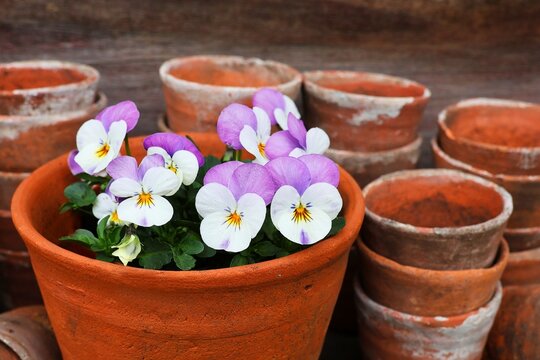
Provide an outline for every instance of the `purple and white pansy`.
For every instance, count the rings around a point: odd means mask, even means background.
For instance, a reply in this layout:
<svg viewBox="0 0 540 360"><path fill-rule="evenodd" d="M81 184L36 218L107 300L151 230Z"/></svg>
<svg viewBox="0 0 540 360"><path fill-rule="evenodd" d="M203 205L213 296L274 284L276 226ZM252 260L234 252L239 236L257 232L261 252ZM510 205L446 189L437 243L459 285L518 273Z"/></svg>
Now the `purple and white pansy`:
<svg viewBox="0 0 540 360"><path fill-rule="evenodd" d="M252 101L254 107L262 109L266 112L272 125L277 124L284 130L288 130L288 118L289 114L293 114L295 117L300 118L300 114L293 100L289 97L276 90L269 88L264 88L257 91L254 95Z"/></svg>
<svg viewBox="0 0 540 360"><path fill-rule="evenodd" d="M110 189L107 188L104 192L99 194L96 199L93 205L92 212L95 217L100 220L101 220L109 215L108 224L109 225L113 224L122 226L130 223L121 220L118 215L118 211L119 199L110 192Z"/></svg>

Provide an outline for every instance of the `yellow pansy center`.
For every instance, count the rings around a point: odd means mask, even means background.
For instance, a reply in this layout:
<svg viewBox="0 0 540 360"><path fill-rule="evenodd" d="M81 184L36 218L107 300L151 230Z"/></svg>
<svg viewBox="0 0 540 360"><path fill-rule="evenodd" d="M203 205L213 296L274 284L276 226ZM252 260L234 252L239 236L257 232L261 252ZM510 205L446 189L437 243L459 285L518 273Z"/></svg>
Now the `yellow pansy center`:
<svg viewBox="0 0 540 360"><path fill-rule="evenodd" d="M154 205L153 199L151 193L147 193L143 191L143 192L138 195L137 204L137 206L141 207L144 206L149 206L147 207Z"/></svg>
<svg viewBox="0 0 540 360"><path fill-rule="evenodd" d="M170 170L174 172L176 175L177 171L177 168L175 164L173 163L175 162L170 162L166 167Z"/></svg>
<svg viewBox="0 0 540 360"><path fill-rule="evenodd" d="M266 157L265 152L265 144L261 142L259 142L258 145L258 150L262 156Z"/></svg>
<svg viewBox="0 0 540 360"><path fill-rule="evenodd" d="M238 229L240 227L242 220L242 215L238 213L235 210L228 215L225 222L228 226L232 226Z"/></svg>
<svg viewBox="0 0 540 360"><path fill-rule="evenodd" d="M312 217L308 208L309 208L309 204L305 205L301 203L300 203L294 207L293 216L293 220L296 224L302 221L304 222L308 222L312 220Z"/></svg>
<svg viewBox="0 0 540 360"><path fill-rule="evenodd" d="M99 147L96 152L96 156L99 158L101 158L107 155L110 149L110 145L107 143L105 143Z"/></svg>
<svg viewBox="0 0 540 360"><path fill-rule="evenodd" d="M116 210L112 212L110 217L110 221L117 224L120 222L117 211Z"/></svg>

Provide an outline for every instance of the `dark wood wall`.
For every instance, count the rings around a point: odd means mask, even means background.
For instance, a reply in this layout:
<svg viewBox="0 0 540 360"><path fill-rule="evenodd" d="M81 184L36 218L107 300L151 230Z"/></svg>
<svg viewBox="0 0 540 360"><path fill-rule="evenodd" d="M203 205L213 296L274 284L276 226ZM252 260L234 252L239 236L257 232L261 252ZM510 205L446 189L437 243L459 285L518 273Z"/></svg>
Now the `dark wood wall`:
<svg viewBox="0 0 540 360"><path fill-rule="evenodd" d="M310 0L236 1L109 0L85 1L53 0L0 0L0 62L39 58L68 60L90 64L102 73L101 88L112 102L133 98L142 110L143 119L137 133L154 132L156 117L165 109L158 74L159 64L172 57L196 54L234 54L272 59L288 63L301 70L324 69L353 69L386 73L411 78L427 85L432 91L433 97L427 109L421 129L424 138L432 137L436 133L435 116L443 107L464 98L481 96L506 98L540 102L540 0L343 0L321 1ZM430 165L430 153L426 146L421 165Z"/></svg>

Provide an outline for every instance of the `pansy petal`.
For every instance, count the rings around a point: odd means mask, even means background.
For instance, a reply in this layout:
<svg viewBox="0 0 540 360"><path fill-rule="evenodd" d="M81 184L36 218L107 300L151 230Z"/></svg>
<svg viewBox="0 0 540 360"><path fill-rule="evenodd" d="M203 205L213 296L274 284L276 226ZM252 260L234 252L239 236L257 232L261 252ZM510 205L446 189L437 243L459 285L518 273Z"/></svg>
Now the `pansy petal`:
<svg viewBox="0 0 540 360"><path fill-rule="evenodd" d="M289 156L294 158L298 158L307 154L305 150L302 148L294 148L289 154Z"/></svg>
<svg viewBox="0 0 540 360"><path fill-rule="evenodd" d="M310 184L311 178L308 167L298 159L290 157L280 157L269 162L265 166L269 171L275 184L278 188L284 185L292 185L301 195Z"/></svg>
<svg viewBox="0 0 540 360"><path fill-rule="evenodd" d="M239 138L241 130L247 125L255 129L257 126L257 122L255 114L252 109L244 105L234 103L226 107L219 116L217 123L217 131L221 141L230 147L237 150L243 149L242 148Z"/></svg>
<svg viewBox="0 0 540 360"><path fill-rule="evenodd" d="M228 185L228 187L237 200L243 195L249 193L257 194L264 200L266 204L269 204L276 190L276 186L269 171L263 166L258 164L248 163L240 166L234 171Z"/></svg>
<svg viewBox="0 0 540 360"><path fill-rule="evenodd" d="M316 154L311 154L307 155L301 156L298 159L304 163L308 167L311 177L311 184L322 182L328 183L336 187L338 186L340 176L338 167L335 162L325 156Z"/></svg>
<svg viewBox="0 0 540 360"><path fill-rule="evenodd" d="M259 159L259 161L266 159L266 158L259 150L259 140L256 133L254 129L246 125L242 130L239 137L241 145L246 151L255 156L256 159Z"/></svg>
<svg viewBox="0 0 540 360"><path fill-rule="evenodd" d="M130 156L121 156L111 161L111 162L107 167L107 173L114 179L124 178L128 178L138 182L137 170L138 168L137 162L135 158Z"/></svg>
<svg viewBox="0 0 540 360"><path fill-rule="evenodd" d="M270 136L271 132L271 123L268 114L262 109L254 106L253 111L255 114L257 122L256 132L261 139L266 139Z"/></svg>
<svg viewBox="0 0 540 360"><path fill-rule="evenodd" d="M316 208L312 208L310 212L310 220L306 221L301 220L297 221L294 220L292 214L283 214L278 221L279 227L279 231L288 239L293 242L303 245L308 245L313 244L325 238L331 230L331 220L325 212Z"/></svg>
<svg viewBox="0 0 540 360"><path fill-rule="evenodd" d="M137 176L139 181L143 181L142 180L147 172L152 168L159 167L164 167L165 163L165 162L162 156L158 154L154 154L152 155L148 155L143 158L138 168L137 172Z"/></svg>
<svg viewBox="0 0 540 360"><path fill-rule="evenodd" d="M278 91L274 89L268 88L264 88L257 91L254 95L252 99L253 106L263 109L268 115L272 125L276 124L276 120L273 115L276 108L284 109L286 105L283 94Z"/></svg>
<svg viewBox="0 0 540 360"><path fill-rule="evenodd" d="M233 195L229 189L223 185L218 183L209 183L201 188L196 195L195 204L197 211L203 218L213 213L220 211L225 211L235 209L237 205L237 203Z"/></svg>
<svg viewBox="0 0 540 360"><path fill-rule="evenodd" d="M73 175L77 175L85 172L75 160L75 156L78 154L78 150L73 150L69 153L68 158L68 166L70 170Z"/></svg>
<svg viewBox="0 0 540 360"><path fill-rule="evenodd" d="M131 131L137 124L140 114L135 103L131 101L123 101L115 105L107 107L96 116L96 119L101 121L106 130L110 130L109 129L112 123L118 121L122 120L126 123L127 127L127 132Z"/></svg>
<svg viewBox="0 0 540 360"><path fill-rule="evenodd" d="M117 121L112 123L109 129L108 134L108 141L111 147L111 150L118 152L120 149L126 135L126 123L123 121Z"/></svg>
<svg viewBox="0 0 540 360"><path fill-rule="evenodd" d="M289 156L290 152L301 145L299 143L288 131L278 131L270 136L270 137L266 143L265 152L268 158L272 159Z"/></svg>
<svg viewBox="0 0 540 360"><path fill-rule="evenodd" d="M229 183L231 177L233 173L237 168L243 164L242 162L238 161L230 161L217 165L208 170L208 171L205 175L203 182L205 185L211 183L218 183L223 185L227 187Z"/></svg>
<svg viewBox="0 0 540 360"><path fill-rule="evenodd" d="M126 199L120 203L117 210L119 218L134 224L145 227L156 226L160 226L169 222L172 218L174 211L172 205L164 198L158 195L152 195L152 203L150 206L146 205L140 205L137 196Z"/></svg>
<svg viewBox="0 0 540 360"><path fill-rule="evenodd" d="M288 116L287 125L288 123L288 130L291 136L295 138L298 142L302 148L306 148L306 135L307 133L304 122L291 113Z"/></svg>
<svg viewBox="0 0 540 360"><path fill-rule="evenodd" d="M230 252L240 252L248 248L252 238L250 228L246 226L235 227L226 223L228 212L216 212L209 215L202 220L200 230L202 241L208 246L217 250L224 250Z"/></svg>
<svg viewBox="0 0 540 360"><path fill-rule="evenodd" d="M144 147L148 150L152 147L156 147L164 149L167 154L172 157L177 151L182 150L186 150L192 152L196 157L198 161L200 168L204 163L204 157L195 145L187 138L183 136L177 134L169 133L156 133L145 138L143 143Z"/></svg>
<svg viewBox="0 0 540 360"><path fill-rule="evenodd" d="M306 139L306 152L312 154L324 154L328 149L330 145L330 141L329 137L325 131L320 128L312 128L307 132Z"/></svg>
<svg viewBox="0 0 540 360"><path fill-rule="evenodd" d="M238 201L237 212L241 214L242 218L241 227L247 226L250 230L251 238L253 238L257 235L261 228L264 222L266 215L266 206L265 202L259 195L252 193L247 193L242 196Z"/></svg>
<svg viewBox="0 0 540 360"><path fill-rule="evenodd" d="M314 208L324 211L332 221L337 216L341 210L343 203L341 196L337 188L327 183L322 182L311 185L302 195L301 200L305 204L309 203Z"/></svg>
<svg viewBox="0 0 540 360"><path fill-rule="evenodd" d="M102 163L103 158L97 155L102 146L98 144L90 144L83 148L75 155L74 160L87 174L93 175L103 170Z"/></svg>
<svg viewBox="0 0 540 360"><path fill-rule="evenodd" d="M154 146L147 148L147 155L153 155L157 154L159 155L167 162L171 161L171 155L164 149L160 147Z"/></svg>
<svg viewBox="0 0 540 360"><path fill-rule="evenodd" d="M121 198L131 197L137 195L141 190L141 184L133 179L127 178L118 178L120 179L113 180L109 187L109 191L115 196Z"/></svg>
<svg viewBox="0 0 540 360"><path fill-rule="evenodd" d="M92 209L93 214L96 218L101 219L112 214L116 210L118 203L112 199L107 193L102 193L97 196Z"/></svg>
<svg viewBox="0 0 540 360"><path fill-rule="evenodd" d="M174 190L179 188L180 182L179 178L174 173L167 169L163 167L151 167L145 173L141 183L144 190L152 193L152 195L168 195ZM158 156L157 154L152 156Z"/></svg>
<svg viewBox="0 0 540 360"><path fill-rule="evenodd" d="M285 104L285 113L287 116L290 112L291 113L296 117L299 118L301 117L298 109L295 103L289 96L285 95L283 95Z"/></svg>
<svg viewBox="0 0 540 360"><path fill-rule="evenodd" d="M279 188L273 198L271 203L270 212L271 218L274 225L279 231L279 221L283 215L291 216L291 207L298 203L300 200L300 196L297 190L293 187L289 185L286 185Z"/></svg>
<svg viewBox="0 0 540 360"><path fill-rule="evenodd" d="M274 110L274 117L276 120L276 122L282 130L288 130L287 118L287 114L283 109L279 108Z"/></svg>
<svg viewBox="0 0 540 360"><path fill-rule="evenodd" d="M107 138L107 133L101 122L95 119L91 119L82 124L78 131L76 135L76 140L77 148L80 152L84 148L91 144L100 144L104 142Z"/></svg>
<svg viewBox="0 0 540 360"><path fill-rule="evenodd" d="M197 176L199 168L198 161L196 157L192 152L185 150L181 150L176 152L173 156L172 160L176 164L182 175L182 183L185 185L191 185L195 180Z"/></svg>

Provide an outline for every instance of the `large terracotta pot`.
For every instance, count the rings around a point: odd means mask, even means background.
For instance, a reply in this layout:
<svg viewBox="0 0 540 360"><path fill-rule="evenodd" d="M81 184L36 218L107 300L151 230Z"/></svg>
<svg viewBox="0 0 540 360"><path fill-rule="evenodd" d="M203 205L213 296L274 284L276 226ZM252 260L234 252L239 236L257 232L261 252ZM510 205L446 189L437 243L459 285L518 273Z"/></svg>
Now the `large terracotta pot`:
<svg viewBox="0 0 540 360"><path fill-rule="evenodd" d="M509 255L509 249L505 241L501 242L496 260L490 267L478 269L454 270L432 270L403 265L378 254L360 240L358 240L360 278L362 282L364 290L370 298L380 304L393 309L410 314L424 316L452 316L468 312L484 305L492 296L508 261Z"/></svg>
<svg viewBox="0 0 540 360"><path fill-rule="evenodd" d="M443 270L480 268L492 266L507 221L512 211L512 200L510 194L495 184L478 177L451 170L431 169L417 170L402 171L386 175L371 183L363 190L366 201L366 217L362 232L362 238L369 247L378 253L401 264L422 268Z"/></svg>
<svg viewBox="0 0 540 360"><path fill-rule="evenodd" d="M429 90L423 85L406 79L379 74L348 71L314 71L304 73L306 121L309 125L323 128L330 136L333 149L366 152L393 150L411 144L417 137L417 130L422 118L423 111L431 95Z"/></svg>
<svg viewBox="0 0 540 360"><path fill-rule="evenodd" d="M448 155L471 166L488 171L494 174L519 175L540 175L540 106L534 104L507 100L477 98L462 101L445 109L439 116L438 121L441 147Z"/></svg>
<svg viewBox="0 0 540 360"><path fill-rule="evenodd" d="M540 247L528 250L510 253L508 264L502 276L502 281L504 286L513 285L521 285L540 284Z"/></svg>
<svg viewBox="0 0 540 360"><path fill-rule="evenodd" d="M94 101L99 78L99 72L90 66L65 62L40 60L38 61L25 61L0 64L0 115L27 116L42 116L77 111L90 107Z"/></svg>
<svg viewBox="0 0 540 360"><path fill-rule="evenodd" d="M287 95L294 100L298 100L302 81L302 76L297 70L283 63L252 58L216 55L214 56L201 56L183 57L172 59L162 64L159 71L163 86L163 90L167 107L167 115L170 128L174 131L195 131L199 132L214 131L219 114L228 105L234 102L250 105L253 94L261 88L266 87L274 88Z"/></svg>
<svg viewBox="0 0 540 360"><path fill-rule="evenodd" d="M499 283L494 294L485 305L466 313L448 317L438 316L417 316L397 311L379 304L365 294L359 282L356 282L356 299L358 312L359 334L360 347L365 359L395 359L406 360L410 359L433 360L445 359L462 360L481 360L488 335L501 302L502 289Z"/></svg>
<svg viewBox="0 0 540 360"><path fill-rule="evenodd" d="M83 122L94 117L105 107L107 100L104 94L100 93L95 99L94 103L88 107L75 111L49 115L21 116L8 116L0 115L0 170L12 172L30 172L46 162L76 147L75 140L75 135Z"/></svg>
<svg viewBox="0 0 540 360"><path fill-rule="evenodd" d="M432 139L432 147L435 158L436 167L455 169L476 175L498 184L503 187L512 195L514 206L512 215L509 220L508 227L505 231L504 235L508 242L512 251L521 251L540 247L540 175L516 175L494 174L474 167L451 157L442 150L436 140Z"/></svg>
<svg viewBox="0 0 540 360"><path fill-rule="evenodd" d="M63 187L74 180L66 166L66 155L39 168L20 186L13 200L14 221L28 247L47 311L65 360L101 358L105 354L112 359L150 358L155 359L317 359L345 272L350 246L355 240L362 222L364 204L360 189L350 175L342 170L339 189L344 199L344 214L347 224L339 234L295 254L263 263L232 268L200 271L158 271L122 266L84 257L59 247L56 238L73 231L77 218L71 214L57 215L57 208L63 201ZM215 134L190 134L205 154L219 155L224 147ZM144 155L139 137L131 146L137 155Z"/></svg>

